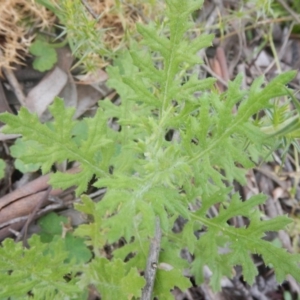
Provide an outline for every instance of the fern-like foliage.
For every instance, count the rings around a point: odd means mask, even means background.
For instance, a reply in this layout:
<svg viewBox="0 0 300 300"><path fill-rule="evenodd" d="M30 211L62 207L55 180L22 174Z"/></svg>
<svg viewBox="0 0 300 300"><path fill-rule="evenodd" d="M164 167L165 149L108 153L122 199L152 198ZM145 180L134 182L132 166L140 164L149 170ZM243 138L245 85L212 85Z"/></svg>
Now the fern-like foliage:
<svg viewBox="0 0 300 300"><path fill-rule="evenodd" d="M280 75L265 87L263 78L257 78L249 91L240 90L241 77L237 77L229 86L228 91L221 95L213 89L214 79L198 79L198 75L193 73L193 67L201 62L198 56L199 50L211 44L212 36L203 35L190 41L187 32L191 25L189 16L194 10L199 9L201 1L167 0L168 35L163 34L153 25L137 27L147 48L140 50L136 46L117 60L114 66L108 68L110 86L116 89L122 100L121 105L115 105L109 99L101 101L95 117L77 121L71 119L75 110L63 107L63 101L58 98L50 108L54 121L48 124L41 124L37 117L22 108L18 116L2 113L0 120L7 124L3 132L21 133L27 146L21 159L26 163L39 163L43 172L48 172L53 164L64 160L80 162L80 171L76 174L54 173L50 182L54 187L65 188L76 185L78 195L84 192L93 176L97 177L95 187L107 187L107 191L100 203L95 203L85 196L75 208L89 215L93 222L79 226L75 231L76 235L86 238L86 244L93 247L95 258L81 270L80 285L83 289L93 283L104 298L109 297L108 285L115 289L114 299L131 299L139 296L145 282L138 272L145 269L150 239L154 234L156 216L160 218L163 235L159 262L171 265L173 270L159 269L153 295L161 299L173 299L169 291L175 286L186 290L191 284L183 275L184 268L196 277L197 284L203 282L203 266L208 266L213 272L211 283L215 290L220 289L220 280L224 275L231 277L233 266L242 265L244 278L249 284L253 283L257 270L251 258L252 253L261 255L266 264L274 268L278 282L282 282L289 273L300 282L299 255L292 255L264 240L265 232L281 230L291 221L285 216L263 221L257 207L266 200L261 194L243 202L234 192L233 180L245 183L245 174L273 144L273 140L257 126L253 116L270 105L270 99L288 94L285 85L296 75L292 72ZM114 257L110 262L102 256L104 244L115 242L124 237L126 244L113 252ZM228 221L235 216L247 217L250 224L245 228L237 228L230 226ZM172 232L175 220L180 216L187 220L181 233ZM195 257L191 265L180 256L181 248L187 248ZM107 120L116 118L120 126L120 131L114 131L107 126ZM217 203L221 209L216 217L209 217L209 209ZM238 106L237 113L232 113L234 106ZM171 139L166 137L171 132L175 133ZM201 231L200 239L194 234ZM18 270L17 265L10 269Z"/></svg>
<svg viewBox="0 0 300 300"><path fill-rule="evenodd" d="M13 299L24 299L26 295L30 292L34 295L34 299L73 299L77 296L87 294L81 290L78 285L78 280L75 273L80 271L80 266L75 264L75 262L66 263L65 261L69 254L65 251L62 239L58 239L48 244L42 243L39 237L34 236L29 240L30 249L24 249L21 243L16 244L10 238L4 241L0 250L0 274L1 286L0 295L1 299L7 299L13 296Z"/></svg>

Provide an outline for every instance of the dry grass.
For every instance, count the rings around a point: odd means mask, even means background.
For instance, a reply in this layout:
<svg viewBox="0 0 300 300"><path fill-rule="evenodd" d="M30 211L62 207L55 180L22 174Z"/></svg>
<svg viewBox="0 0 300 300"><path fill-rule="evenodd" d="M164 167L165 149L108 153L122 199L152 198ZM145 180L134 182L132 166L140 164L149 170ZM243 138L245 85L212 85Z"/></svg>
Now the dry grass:
<svg viewBox="0 0 300 300"><path fill-rule="evenodd" d="M15 64L19 64L23 62L28 52L28 49L35 35L36 29L44 29L47 27L53 26L55 20L55 16L44 7L32 1L24 0L1 0L0 13L1 17L0 22L0 47L1 51L0 60L0 67L11 68Z"/></svg>
<svg viewBox="0 0 300 300"><path fill-rule="evenodd" d="M69 8L76 2L82 6L83 13L91 20L95 19L95 16L101 16L95 25L95 30L99 30L103 33L99 39L99 44L109 51L115 52L116 50L125 46L126 35L130 35L134 32L136 23L139 22L145 23L152 19L156 11L163 8L160 0L154 0L145 2L140 0L117 1L115 0L94 0L84 1L62 0L49 0L52 4L56 5L58 10L65 14ZM11 68L17 64L22 64L28 53L28 49L37 32L48 28L52 28L58 21L55 15L44 7L33 0L1 0L0 13L1 17L0 22L0 67ZM94 61L97 65L101 65L105 64L99 54L92 50L88 57ZM60 20L68 30L68 21L73 27L77 20L67 15L66 20ZM83 4L86 3L94 14L94 17ZM98 59L99 64L96 63Z"/></svg>

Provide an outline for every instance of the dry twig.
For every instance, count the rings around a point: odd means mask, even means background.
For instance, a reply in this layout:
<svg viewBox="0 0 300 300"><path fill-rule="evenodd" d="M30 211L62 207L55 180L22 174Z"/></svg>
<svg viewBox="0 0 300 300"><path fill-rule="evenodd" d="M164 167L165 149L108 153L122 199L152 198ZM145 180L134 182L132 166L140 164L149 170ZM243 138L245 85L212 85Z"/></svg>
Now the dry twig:
<svg viewBox="0 0 300 300"><path fill-rule="evenodd" d="M145 274L146 284L142 292L142 295L141 299L144 300L151 300L152 298L152 294L158 263L160 249L161 237L162 233L161 235L160 221L158 217L156 219L156 224L155 235L152 240L150 244L150 249L147 261L147 265L146 267Z"/></svg>

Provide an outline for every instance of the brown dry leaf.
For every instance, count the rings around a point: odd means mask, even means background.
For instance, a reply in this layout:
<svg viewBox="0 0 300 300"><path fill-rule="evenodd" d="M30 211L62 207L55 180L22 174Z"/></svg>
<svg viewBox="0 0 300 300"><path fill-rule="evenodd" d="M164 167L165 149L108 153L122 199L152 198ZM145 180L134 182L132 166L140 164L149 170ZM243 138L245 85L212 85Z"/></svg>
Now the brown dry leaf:
<svg viewBox="0 0 300 300"><path fill-rule="evenodd" d="M22 216L26 216L31 213L38 203L45 192L45 189L49 188L48 180L49 182L50 173L33 180L0 198L0 241L7 237L12 235L10 229L16 230L20 230L24 224L24 220L7 225L5 224L11 220L21 218ZM63 192L59 189L54 189L50 191L50 196L57 196ZM79 168L75 167L66 172L73 174L78 172Z"/></svg>
<svg viewBox="0 0 300 300"><path fill-rule="evenodd" d="M78 99L77 108L75 113L74 118L77 118L83 114L91 107L96 104L99 100L103 98L103 95L97 90L91 86L85 85L81 85L77 86Z"/></svg>
<svg viewBox="0 0 300 300"><path fill-rule="evenodd" d="M77 88L74 80L73 77L69 71L67 74L68 79L66 84L58 96L64 99L65 106L70 107L77 107L77 102L78 102L77 98L78 98Z"/></svg>
<svg viewBox="0 0 300 300"><path fill-rule="evenodd" d="M40 116L45 112L48 106L52 103L54 99L62 90L66 84L68 79L67 74L58 67L56 67L46 75L39 83L39 84L32 89L27 96L25 100L26 106L30 111L36 113Z"/></svg>
<svg viewBox="0 0 300 300"><path fill-rule="evenodd" d="M106 72L101 69L99 69L94 72L90 72L86 74L82 75L78 75L74 77L79 80L77 83L78 84L86 85L97 84L101 83L107 80L108 78L108 76Z"/></svg>
<svg viewBox="0 0 300 300"><path fill-rule="evenodd" d="M65 47L57 49L57 53L58 57L57 66L58 67L67 74L68 78L66 85L64 87L58 96L64 99L64 102L66 106L71 107L76 107L77 105L77 90L75 82L71 73L70 70L74 59L70 50L69 47Z"/></svg>
<svg viewBox="0 0 300 300"><path fill-rule="evenodd" d="M222 47L218 47L217 46L215 55L213 58L209 58L209 63L212 71L227 83L229 79L228 67L224 50ZM216 85L219 91L222 92L226 89L225 88L224 86L221 82L217 81Z"/></svg>
<svg viewBox="0 0 300 300"><path fill-rule="evenodd" d="M70 71L72 64L74 59L71 51L69 47L65 46L66 47L56 49L57 55L57 66L66 73Z"/></svg>

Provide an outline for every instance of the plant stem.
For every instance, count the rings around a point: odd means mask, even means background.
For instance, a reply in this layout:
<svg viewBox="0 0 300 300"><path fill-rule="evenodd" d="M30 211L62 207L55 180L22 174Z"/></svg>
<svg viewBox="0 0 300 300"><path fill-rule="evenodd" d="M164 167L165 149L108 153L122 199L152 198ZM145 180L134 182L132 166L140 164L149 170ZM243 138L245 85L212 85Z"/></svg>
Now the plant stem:
<svg viewBox="0 0 300 300"><path fill-rule="evenodd" d="M160 225L160 221L158 217L156 217L156 224L155 235L152 240L150 244L150 248L145 273L146 284L142 292L142 295L141 300L151 300L152 298L152 293L154 285L156 272L157 270L159 256L161 239L161 234L162 236Z"/></svg>

